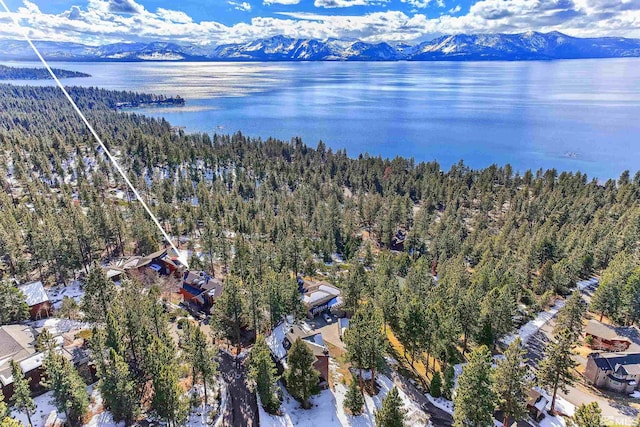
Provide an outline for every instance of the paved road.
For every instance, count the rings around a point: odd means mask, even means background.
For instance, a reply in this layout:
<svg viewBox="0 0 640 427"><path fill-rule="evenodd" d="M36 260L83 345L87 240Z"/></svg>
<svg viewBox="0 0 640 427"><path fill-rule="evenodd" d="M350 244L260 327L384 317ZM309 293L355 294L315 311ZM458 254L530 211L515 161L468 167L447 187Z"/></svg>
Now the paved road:
<svg viewBox="0 0 640 427"><path fill-rule="evenodd" d="M238 365L234 357L224 351L220 351L219 356L219 370L228 387L228 400L223 419L223 425L230 427L255 427L259 426L259 421L257 404L257 400L255 394L249 391L246 382L244 365L240 362Z"/></svg>
<svg viewBox="0 0 640 427"><path fill-rule="evenodd" d="M396 386L397 386L409 396L414 402L418 403L423 410L430 416L430 419L434 427L451 427L453 424L453 417L448 413L435 406L412 384L396 371L392 369L390 372L390 376Z"/></svg>

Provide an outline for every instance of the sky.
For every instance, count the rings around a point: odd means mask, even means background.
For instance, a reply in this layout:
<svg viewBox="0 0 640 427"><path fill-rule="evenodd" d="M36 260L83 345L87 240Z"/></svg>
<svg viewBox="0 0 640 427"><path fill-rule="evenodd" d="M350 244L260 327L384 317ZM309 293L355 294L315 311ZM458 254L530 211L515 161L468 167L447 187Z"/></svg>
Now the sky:
<svg viewBox="0 0 640 427"><path fill-rule="evenodd" d="M369 42L419 42L446 34L465 33L513 33L531 31L560 31L573 36L615 36L640 38L640 0L148 0L5 0L14 17L0 11L0 39L20 39L19 33L12 20L17 16L21 26L28 28L30 36L35 40L68 41L94 45L118 42L168 41L209 45L248 41L278 35L302 38L329 39L357 39Z"/></svg>

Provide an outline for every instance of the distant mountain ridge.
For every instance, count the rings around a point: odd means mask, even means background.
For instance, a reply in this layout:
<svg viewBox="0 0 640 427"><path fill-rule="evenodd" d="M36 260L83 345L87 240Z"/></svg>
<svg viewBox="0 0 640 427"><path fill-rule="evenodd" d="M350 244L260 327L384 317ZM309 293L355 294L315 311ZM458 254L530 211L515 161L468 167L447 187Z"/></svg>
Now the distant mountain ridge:
<svg viewBox="0 0 640 427"><path fill-rule="evenodd" d="M403 44L392 45L386 42L372 43L357 41L298 39L285 36L276 36L249 42L206 46L181 44L166 42L136 43L119 43L95 46L63 42L36 42L46 58L53 60L96 61L396 61L400 60L417 61L512 60L539 60L595 58L640 57L640 39L606 37L600 38L576 38L558 32L542 33L532 31L518 34L467 34L448 35L415 45ZM4 41L0 46L0 59L29 60L37 59L25 41Z"/></svg>

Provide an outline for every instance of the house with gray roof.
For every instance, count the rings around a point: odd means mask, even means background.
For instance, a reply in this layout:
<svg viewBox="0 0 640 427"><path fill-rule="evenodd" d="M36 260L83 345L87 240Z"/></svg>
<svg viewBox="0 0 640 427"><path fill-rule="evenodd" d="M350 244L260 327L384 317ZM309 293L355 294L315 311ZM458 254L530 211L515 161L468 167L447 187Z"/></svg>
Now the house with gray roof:
<svg viewBox="0 0 640 427"><path fill-rule="evenodd" d="M587 362L584 375L589 382L596 387L610 390L622 393L629 394L638 388L638 382L640 378L640 353L590 353L587 358Z"/></svg>

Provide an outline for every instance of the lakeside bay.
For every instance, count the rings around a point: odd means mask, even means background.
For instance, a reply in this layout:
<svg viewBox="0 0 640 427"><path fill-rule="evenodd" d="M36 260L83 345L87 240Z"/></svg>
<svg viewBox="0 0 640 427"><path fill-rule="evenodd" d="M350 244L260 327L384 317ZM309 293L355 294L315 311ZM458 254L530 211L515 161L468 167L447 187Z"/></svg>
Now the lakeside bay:
<svg viewBox="0 0 640 427"><path fill-rule="evenodd" d="M640 59L599 59L538 62L325 63L170 63L54 63L58 67L88 73L93 77L64 79L65 84L183 96L187 102L183 108L148 108L135 111L169 120L173 125L186 127L186 131L230 133L240 130L247 135L288 139L297 135L313 147L320 139L334 149L346 148L351 157L365 152L386 157L404 156L427 161L436 159L445 169L462 159L472 167L511 163L516 170L547 168L585 172L600 179L617 177L625 168L635 172L640 164L640 150L636 149L640 123ZM51 81L13 81L14 84L51 85ZM14 66L38 66L32 62L4 62Z"/></svg>

